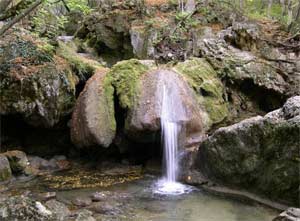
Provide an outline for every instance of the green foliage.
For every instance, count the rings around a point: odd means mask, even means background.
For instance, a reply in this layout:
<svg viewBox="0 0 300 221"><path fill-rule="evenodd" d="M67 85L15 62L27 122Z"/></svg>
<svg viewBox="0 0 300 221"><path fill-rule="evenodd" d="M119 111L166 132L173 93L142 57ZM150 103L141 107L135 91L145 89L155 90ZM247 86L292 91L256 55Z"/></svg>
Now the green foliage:
<svg viewBox="0 0 300 221"><path fill-rule="evenodd" d="M88 59L84 57L79 56L76 52L76 49L75 49L64 43L60 42L59 47L57 51L58 54L67 60L73 70L79 78L80 80L84 81L90 77L94 74L97 68L101 68L102 66L96 61Z"/></svg>
<svg viewBox="0 0 300 221"><path fill-rule="evenodd" d="M31 20L31 23L34 31L40 35L49 38L54 38L64 33L64 27L68 20L67 19L68 9L71 11L79 11L85 14L91 13L91 9L88 5L86 0L67 0L65 6L62 2L58 2L55 0L46 0L41 7L40 6Z"/></svg>
<svg viewBox="0 0 300 221"><path fill-rule="evenodd" d="M69 7L71 11L80 11L84 13L84 14L88 14L90 13L92 9L88 6L87 1L88 0L69 0L67 1L68 7Z"/></svg>
<svg viewBox="0 0 300 221"><path fill-rule="evenodd" d="M56 14L52 12L53 8L53 4L49 1L46 1L43 6L39 8L37 12L32 19L32 25L34 29L35 32L42 36L49 38L54 38L61 34L63 30L66 19L64 15L56 15Z"/></svg>

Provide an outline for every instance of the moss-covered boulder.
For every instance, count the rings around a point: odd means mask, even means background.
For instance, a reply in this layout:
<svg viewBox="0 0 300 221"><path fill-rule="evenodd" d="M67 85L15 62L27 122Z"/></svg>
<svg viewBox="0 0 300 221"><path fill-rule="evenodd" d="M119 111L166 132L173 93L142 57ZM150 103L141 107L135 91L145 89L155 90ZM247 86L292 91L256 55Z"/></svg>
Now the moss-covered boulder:
<svg viewBox="0 0 300 221"><path fill-rule="evenodd" d="M197 58L193 58L177 64L174 68L179 73L184 77L189 84L192 89L196 92L199 103L202 108L207 114L206 123L207 128L214 124L222 122L228 115L228 104L224 98L225 91L225 87L219 79L217 74L211 66L205 59Z"/></svg>
<svg viewBox="0 0 300 221"><path fill-rule="evenodd" d="M21 114L29 124L36 126L51 127L60 121L60 120L71 112L75 102L75 87L78 80L77 76L73 74L69 66L65 60L57 56L53 55L53 51L50 50L51 46L39 41L30 35L17 34L7 36L0 42L0 94L1 98L0 111L1 114Z"/></svg>
<svg viewBox="0 0 300 221"><path fill-rule="evenodd" d="M114 89L111 84L111 79L107 75L107 69L102 68L98 68L95 73L87 82L77 101L72 117L71 130L71 139L74 144L75 145L80 148L84 147L97 146L107 147L111 144L116 132L116 125L114 113L114 104L113 97Z"/></svg>
<svg viewBox="0 0 300 221"><path fill-rule="evenodd" d="M112 83L116 90L116 93L119 99L120 106L124 109L131 109L136 99L143 88L140 88L139 85L140 77L144 74L149 70L149 66L141 61L134 59L122 61L113 66L108 74L108 77L111 78Z"/></svg>
<svg viewBox="0 0 300 221"><path fill-rule="evenodd" d="M29 165L29 162L26 155L23 151L13 150L15 151L8 151L2 154L5 156L6 156L9 162L12 172L18 174L26 172L26 168L27 169Z"/></svg>
<svg viewBox="0 0 300 221"><path fill-rule="evenodd" d="M215 133L206 139L200 146L196 163L199 170L211 179L223 184L240 188L259 193L281 202L293 205L299 205L299 164L300 160L299 149L300 113L300 97L296 96L289 99L282 108L269 113L263 117L259 116L247 119L231 126L218 129Z"/></svg>
<svg viewBox="0 0 300 221"><path fill-rule="evenodd" d="M7 158L5 155L1 154L0 155L0 183L8 180L12 178L12 174L8 159Z"/></svg>
<svg viewBox="0 0 300 221"><path fill-rule="evenodd" d="M172 109L171 120L173 122L178 122L185 126L185 135L184 133L186 143L183 143L183 146L195 145L199 140L203 132L203 117L201 109L200 110L194 91L189 86L181 75L172 70L164 69L153 69L141 76L138 85L139 90L137 98L134 102L133 106L129 109L125 125L125 131L128 136L140 142L153 142L155 137L155 132L159 132L161 128L162 109L163 105L168 105L168 108ZM163 96L167 96L169 102L163 100Z"/></svg>

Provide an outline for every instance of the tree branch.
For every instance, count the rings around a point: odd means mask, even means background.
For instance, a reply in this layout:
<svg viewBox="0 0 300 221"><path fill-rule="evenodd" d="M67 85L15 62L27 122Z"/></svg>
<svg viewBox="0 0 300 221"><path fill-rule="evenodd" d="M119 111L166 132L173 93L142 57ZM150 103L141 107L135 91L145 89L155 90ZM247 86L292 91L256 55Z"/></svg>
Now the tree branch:
<svg viewBox="0 0 300 221"><path fill-rule="evenodd" d="M26 9L20 13L20 14L10 21L0 29L0 36L1 36L15 24L28 15L32 11L40 5L43 1L44 0L37 0L36 2L32 4Z"/></svg>

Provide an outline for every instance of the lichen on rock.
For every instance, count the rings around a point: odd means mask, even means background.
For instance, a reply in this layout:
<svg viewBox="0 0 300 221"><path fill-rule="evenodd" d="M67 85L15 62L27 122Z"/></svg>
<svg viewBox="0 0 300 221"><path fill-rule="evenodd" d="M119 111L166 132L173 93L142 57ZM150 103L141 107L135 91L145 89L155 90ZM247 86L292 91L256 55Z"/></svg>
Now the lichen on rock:
<svg viewBox="0 0 300 221"><path fill-rule="evenodd" d="M130 59L132 60L128 60L120 62L119 62L111 68L111 69L108 74L108 77L111 78L112 84L115 88L117 96L119 97L120 105L122 108L127 109L131 108L133 104L135 99L139 94L138 82L141 75L145 73L148 69L147 65L146 65L135 59Z"/></svg>
<svg viewBox="0 0 300 221"><path fill-rule="evenodd" d="M1 99L0 110L1 114L21 114L29 124L36 126L51 127L60 121L62 117L68 115L72 110L75 100L75 89L78 79L73 73L65 60L57 56L49 54L41 49L40 44L35 38L30 35L25 35L15 36L6 36L0 47L1 54L0 61L0 70L1 74L0 79L0 91Z"/></svg>
<svg viewBox="0 0 300 221"><path fill-rule="evenodd" d="M199 102L202 107L208 114L208 125L210 125L222 122L228 115L228 109L226 100L224 98L225 88L215 71L205 59L197 58L193 58L177 64L174 68L181 74L185 77L190 86L193 88L197 95Z"/></svg>
<svg viewBox="0 0 300 221"><path fill-rule="evenodd" d="M252 191L266 196L278 201L288 204L295 205L299 205L299 163L300 159L299 152L299 133L300 129L299 106L300 97L296 96L289 99L282 108L269 113L263 117L259 116L253 117L242 121L236 124L218 129L200 145L197 162L198 169L210 178L219 183Z"/></svg>

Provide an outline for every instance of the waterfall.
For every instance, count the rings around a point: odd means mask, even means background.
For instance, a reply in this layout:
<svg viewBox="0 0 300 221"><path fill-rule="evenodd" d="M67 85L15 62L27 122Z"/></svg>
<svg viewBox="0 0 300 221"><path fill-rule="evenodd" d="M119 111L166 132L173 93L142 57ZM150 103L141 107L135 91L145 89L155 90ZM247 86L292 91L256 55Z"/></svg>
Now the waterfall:
<svg viewBox="0 0 300 221"><path fill-rule="evenodd" d="M162 137L162 141L164 148L164 156L166 171L166 180L169 182L175 182L177 177L178 159L178 152L179 144L178 146L179 139L179 135L181 127L178 122L174 122L173 113L176 111L169 108L174 107L172 97L169 97L167 92L166 85L163 85L163 94L161 116L161 125Z"/></svg>
<svg viewBox="0 0 300 221"><path fill-rule="evenodd" d="M176 78L176 73L167 71L160 72L158 87L158 95L160 99L161 105L160 113L161 129L163 149L164 152L163 155L165 173L163 178L157 183L157 187L155 192L161 194L170 194L175 195L185 193L189 188L181 183L177 182L177 175L179 167L179 153L181 133L183 132L184 122L187 122L186 112L180 93L178 86L173 78Z"/></svg>

